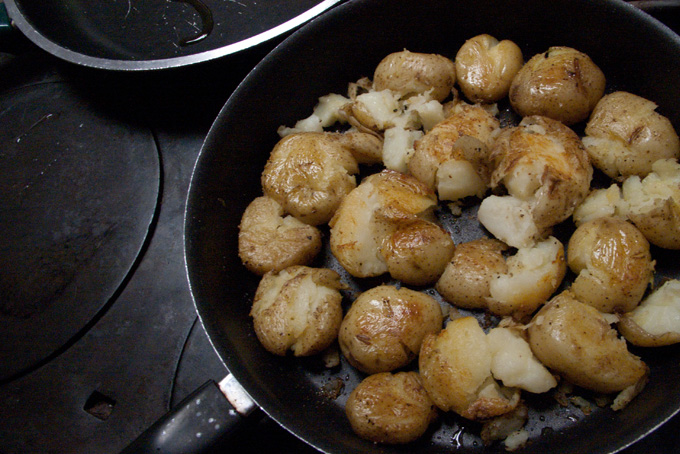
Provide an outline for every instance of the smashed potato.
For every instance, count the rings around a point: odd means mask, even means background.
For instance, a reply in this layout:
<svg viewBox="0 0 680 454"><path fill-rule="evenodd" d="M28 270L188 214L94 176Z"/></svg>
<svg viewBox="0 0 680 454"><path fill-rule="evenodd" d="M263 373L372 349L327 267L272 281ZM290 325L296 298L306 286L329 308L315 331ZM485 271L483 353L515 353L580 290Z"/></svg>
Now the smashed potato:
<svg viewBox="0 0 680 454"><path fill-rule="evenodd" d="M331 218L343 197L356 186L354 174L358 173L358 163L348 148L344 146L335 135L323 133L300 133L289 135L280 140L272 151L261 178L264 193L279 203L285 212L310 225L317 225L325 223Z"/></svg>
<svg viewBox="0 0 680 454"><path fill-rule="evenodd" d="M414 285L426 285L436 282L443 272L455 250L455 245L449 233L441 227L429 221L419 219L405 223L383 242L379 253L384 257L389 275L405 284Z"/></svg>
<svg viewBox="0 0 680 454"><path fill-rule="evenodd" d="M408 364L418 355L423 338L428 334L438 333L441 329L443 321L443 314L438 302L427 294L408 289L403 287L399 289L389 285L381 285L364 292L356 299L343 319L338 338L342 353L353 366L366 373L388 372Z"/></svg>
<svg viewBox="0 0 680 454"><path fill-rule="evenodd" d="M289 349L297 356L309 356L325 350L337 337L342 320L341 293L338 291L344 287L337 272L329 269L319 269L302 266L293 266L276 273L270 272L264 275L257 289L250 314L253 318L254 327L258 339L267 350L277 355L285 355Z"/></svg>
<svg viewBox="0 0 680 454"><path fill-rule="evenodd" d="M467 419L476 420L483 420L510 412L520 403L520 391L516 388L501 387L494 379L491 371L492 353L486 339L486 335L474 317L464 317L450 321L439 334L426 336L422 345L419 358L419 368L424 387L437 406L444 411L453 411Z"/></svg>
<svg viewBox="0 0 680 454"><path fill-rule="evenodd" d="M591 306L577 300L571 292L565 291L555 297L538 311L532 320L527 331L531 348L539 361L575 385L601 393L620 392L645 380L649 369L642 360L628 351L625 340L620 338L602 313Z"/></svg>
<svg viewBox="0 0 680 454"><path fill-rule="evenodd" d="M319 252L321 248L321 234L317 228L304 223L291 216L284 216L283 208L273 199L263 196L255 199L250 203L243 215L239 227L238 245L239 255L244 265L252 272L259 275L263 275L270 271L279 271L289 266L309 264Z"/></svg>
<svg viewBox="0 0 680 454"><path fill-rule="evenodd" d="M495 38L487 34L481 34L466 41L456 55L455 60L457 81L463 93L470 101L488 103L495 102L508 95L511 84L515 76L524 64L522 53L519 47L513 42L509 40L499 41Z"/></svg>
<svg viewBox="0 0 680 454"><path fill-rule="evenodd" d="M567 125L571 125L587 119L590 113L604 94L606 80L604 74L588 55L572 48L558 46L549 48L546 52L533 56L518 72L512 82L509 92L510 103L515 111L524 117L537 115L549 117Z"/></svg>
<svg viewBox="0 0 680 454"><path fill-rule="evenodd" d="M626 179L622 186L622 196L625 202L625 214L640 230L651 243L663 248L676 250L680 248L680 165L676 160L657 160L652 166L652 171L642 180L637 176L632 176Z"/></svg>
<svg viewBox="0 0 680 454"><path fill-rule="evenodd" d="M488 307L488 302L491 297L490 288L490 282L498 275L506 273L508 268L503 254L509 247L496 239L483 238L457 245L451 260L447 265L436 285L436 289L444 299L458 307L470 309L484 309Z"/></svg>
<svg viewBox="0 0 680 454"><path fill-rule="evenodd" d="M594 307L603 313L628 312L638 305L653 277L654 263L651 256L649 243L641 232L633 225L627 221L615 218L603 217L581 224L573 234L569 242L567 254L569 267L577 275L570 289L577 299Z"/></svg>
<svg viewBox="0 0 680 454"><path fill-rule="evenodd" d="M583 141L595 167L601 170L611 178L620 179L633 175L644 177L652 170L652 164L659 159L676 159L680 157L680 140L672 125L668 119L655 111L657 107L655 103L639 96L627 92L617 91L603 97L597 104L587 124Z"/></svg>
<svg viewBox="0 0 680 454"><path fill-rule="evenodd" d="M357 277L378 276L388 271L388 266L384 258L380 253L383 244L399 227L418 219L430 219L437 202L435 194L413 177L395 171L385 170L363 180L360 185L346 196L329 224L331 228L330 237L330 245L332 253L349 273ZM436 243L440 238L432 238Z"/></svg>
<svg viewBox="0 0 680 454"><path fill-rule="evenodd" d="M437 283L436 288L445 300L459 307L475 309L486 309L495 315L510 315L520 320L533 312L550 298L562 282L566 272L566 263L563 244L553 236L530 247L518 249L516 253L506 258L503 253L509 248L503 243L494 239L480 239L458 245L452 259Z"/></svg>
<svg viewBox="0 0 680 454"><path fill-rule="evenodd" d="M436 190L441 200L456 200L470 196L482 197L485 193L490 179L491 169L488 157L489 150L500 130L500 121L481 106L457 105L452 115L436 125L414 144L414 152L408 163L408 169L411 174L430 188Z"/></svg>
<svg viewBox="0 0 680 454"><path fill-rule="evenodd" d="M669 345L680 342L680 280L669 280L649 295L641 304L631 311L622 315L618 325L619 331L633 345L645 347L653 347Z"/></svg>
<svg viewBox="0 0 680 454"><path fill-rule="evenodd" d="M490 157L495 163L490 185L494 188L503 185L509 194L505 196L489 196L482 201L478 214L479 221L497 238L514 247L527 247L537 240L544 238L553 226L567 219L589 193L593 170L580 139L576 133L561 123L546 117L535 116L524 118L517 127L507 128L500 135L493 146Z"/></svg>
<svg viewBox="0 0 680 454"><path fill-rule="evenodd" d="M415 53L406 50L390 54L381 61L375 69L373 83L375 90L379 91L387 89L400 94L402 98L425 93L429 91L432 99L442 101L450 95L456 80L456 68L454 63L446 57L436 54Z"/></svg>
<svg viewBox="0 0 680 454"><path fill-rule="evenodd" d="M402 444L416 440L426 431L428 427L438 416L438 410L423 387L418 372L399 372L395 374L385 372L368 376L350 393L345 408L345 412L354 431L363 438L377 443Z"/></svg>

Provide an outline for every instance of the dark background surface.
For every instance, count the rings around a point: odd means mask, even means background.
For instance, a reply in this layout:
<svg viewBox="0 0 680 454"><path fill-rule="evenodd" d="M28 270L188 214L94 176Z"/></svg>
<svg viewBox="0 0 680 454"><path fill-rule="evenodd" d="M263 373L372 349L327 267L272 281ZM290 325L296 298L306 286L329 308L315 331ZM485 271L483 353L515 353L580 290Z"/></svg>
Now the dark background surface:
<svg viewBox="0 0 680 454"><path fill-rule="evenodd" d="M0 119L11 108L29 105L28 99L36 99L53 108L45 113L23 110L11 134L3 134L9 123L0 121L0 174L7 179L2 186L3 206L0 210L0 222L9 231L31 229L62 232L60 255L69 266L70 273L57 274L63 285L53 286L56 270L45 265L50 257L35 251L23 262L8 259L10 244L0 249L4 277L22 262L36 271L31 275L38 294L47 299L58 297L72 305L36 307L29 311L16 311L28 296L13 292L14 312L5 306L0 314L4 326L31 326L9 352L9 328L0 332L0 351L3 361L0 376L0 451L4 453L44 452L93 453L117 453L172 406L208 379L220 380L227 372L212 349L196 315L185 276L182 235L184 203L193 165L205 135L224 102L251 68L274 46L273 42L221 60L183 69L143 74L106 73L61 63L20 40L0 57ZM255 423L236 436L230 445L232 452L315 452L258 412ZM57 228L49 224L51 211L63 206L82 206L77 197L98 198L103 208L139 197L145 206L141 213L129 213L134 223L126 224L113 219L105 229L73 214ZM102 173L97 191L80 188L74 182L113 155L118 158L133 151L144 165L129 163L121 170L129 181L121 182ZM626 450L624 454L675 453L679 422L677 417L650 436ZM64 142L79 147L85 158L66 167L58 167L64 160L57 146L22 162L17 155L32 143L27 138L36 138L31 147L47 147L38 139L57 135ZM36 216L43 224L42 229L18 215L15 207L25 199L27 188L49 188L59 182L63 199L53 196L35 199ZM91 134L80 135L83 128L101 128L107 119L104 135L120 133L142 145L120 152ZM61 314L58 318L70 327L69 336L57 342L46 340L50 319L40 319L48 310ZM35 357L12 357L16 348L43 352ZM11 171L19 163L27 167L28 180ZM80 304L86 307L87 317L73 315ZM12 286L0 287L5 302ZM83 251L88 251L99 259L83 260ZM107 282L96 281L105 269ZM7 202L9 196L18 199L16 206ZM98 237L92 232L111 232ZM97 294L90 304L88 295Z"/></svg>

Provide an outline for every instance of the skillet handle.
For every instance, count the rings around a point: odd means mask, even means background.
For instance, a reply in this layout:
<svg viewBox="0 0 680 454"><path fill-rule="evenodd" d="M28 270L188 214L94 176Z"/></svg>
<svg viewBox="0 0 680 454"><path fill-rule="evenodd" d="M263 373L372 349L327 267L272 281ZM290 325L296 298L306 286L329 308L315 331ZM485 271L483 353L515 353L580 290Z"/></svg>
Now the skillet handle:
<svg viewBox="0 0 680 454"><path fill-rule="evenodd" d="M230 374L218 384L211 379L183 400L123 450L121 454L145 453L174 454L204 453L215 447L216 444L235 432L247 415L251 413L256 407L254 403Z"/></svg>

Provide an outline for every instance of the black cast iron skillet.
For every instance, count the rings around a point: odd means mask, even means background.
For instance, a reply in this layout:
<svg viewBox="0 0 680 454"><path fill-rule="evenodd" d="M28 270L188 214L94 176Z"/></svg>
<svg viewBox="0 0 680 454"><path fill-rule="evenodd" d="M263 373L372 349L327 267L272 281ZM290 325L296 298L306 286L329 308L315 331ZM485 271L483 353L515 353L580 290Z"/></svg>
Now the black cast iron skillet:
<svg viewBox="0 0 680 454"><path fill-rule="evenodd" d="M485 448L478 438L479 426L452 415L444 415L421 440L404 447L376 445L355 436L342 410L348 394L363 377L346 364L327 371L317 358L274 357L259 346L248 314L259 278L247 272L237 255L238 223L248 203L261 194L260 175L270 151L279 138L276 129L309 115L319 96L332 92L346 93L347 83L372 74L377 63L387 54L407 48L412 51L441 53L452 58L465 39L483 33L513 40L522 48L526 59L554 45L571 46L589 54L608 76L608 90L627 90L658 102L660 110L680 131L680 36L628 4L614 0L434 0L415 2L408 0L353 0L312 21L281 44L250 73L223 107L205 142L192 177L185 221L185 249L188 274L196 307L213 345L231 373L268 415L306 442L324 452L359 453L504 452L500 444ZM588 416L575 406L559 407L552 398L527 397L531 408L529 424L530 442L521 453L614 453L637 441L672 417L680 408L680 347L668 347L650 350L634 349L651 367L650 381L645 390L623 411L595 408ZM459 218L443 218L456 243L483 235L472 210ZM652 249L657 261L657 280L680 276L676 253ZM382 279L356 280L342 274L352 288L346 294L347 305L360 291L376 285ZM338 268L330 253L326 250L314 265ZM340 381L345 388L336 399L325 391ZM565 242L569 225L556 230Z"/></svg>
<svg viewBox="0 0 680 454"><path fill-rule="evenodd" d="M288 32L336 4L341 0L289 0L273 2L254 0L116 0L99 1L87 0L3 0L10 20L30 40L44 50L62 59L84 66L114 70L136 71L179 67L215 59L247 49Z"/></svg>

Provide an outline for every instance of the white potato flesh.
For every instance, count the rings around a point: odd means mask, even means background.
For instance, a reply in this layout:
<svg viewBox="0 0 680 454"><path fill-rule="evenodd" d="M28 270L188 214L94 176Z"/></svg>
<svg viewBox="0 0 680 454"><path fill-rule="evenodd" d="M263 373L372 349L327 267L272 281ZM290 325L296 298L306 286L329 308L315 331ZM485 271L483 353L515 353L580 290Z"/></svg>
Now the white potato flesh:
<svg viewBox="0 0 680 454"><path fill-rule="evenodd" d="M338 94L331 94L320 97L310 116L297 122L293 128L282 126L278 127L278 133L281 138L291 134L303 132L323 132L324 128L329 127L338 122L344 122L342 111L343 107L350 102L350 99Z"/></svg>
<svg viewBox="0 0 680 454"><path fill-rule="evenodd" d="M436 174L438 196L442 200L454 201L462 199L466 197L475 196L481 198L487 191L487 182L480 176L472 163L465 160L450 160L441 164L438 168Z"/></svg>
<svg viewBox="0 0 680 454"><path fill-rule="evenodd" d="M419 353L425 335L438 333L442 329L443 315L439 303L432 297L424 293L402 287L398 289L390 285L380 285L364 292L355 300L345 316L340 327L338 340L342 353L352 366L368 374L391 371L409 364Z"/></svg>
<svg viewBox="0 0 680 454"><path fill-rule="evenodd" d="M496 237L514 247L526 247L545 236L553 226L567 219L589 193L593 170L579 137L570 129L561 123L546 117L533 116L524 118L518 126L504 130L496 140L492 148L490 157L496 165L491 177L490 186L495 188L501 185L507 189L508 195L503 197L493 196L483 200L479 212L479 221Z"/></svg>
<svg viewBox="0 0 680 454"><path fill-rule="evenodd" d="M491 371L495 378L502 381L505 386L520 388L533 393L544 393L558 385L556 379L534 355L527 341L522 338L515 330L509 328L497 327L490 330L486 337L492 353Z"/></svg>
<svg viewBox="0 0 680 454"><path fill-rule="evenodd" d="M358 164L349 149L343 145L341 140L337 135L324 133L300 133L286 136L278 142L272 151L261 177L264 193L282 205L284 211L311 225L318 225L328 222L344 196L356 186L354 174L358 173Z"/></svg>
<svg viewBox="0 0 680 454"><path fill-rule="evenodd" d="M620 187L614 184L607 188L595 189L591 191L581 204L575 210L573 216L573 220L576 226L595 219L605 217L613 217L625 219L626 216Z"/></svg>
<svg viewBox="0 0 680 454"><path fill-rule="evenodd" d="M373 81L375 90L382 90L389 89L397 93L404 98L414 95L430 92L433 100L441 101L449 96L456 80L455 65L452 60L437 54L418 53L405 50L393 53L384 58L375 69Z"/></svg>
<svg viewBox="0 0 680 454"><path fill-rule="evenodd" d="M573 384L596 392L605 393L619 392L646 380L649 370L645 363L628 351L626 341L619 337L605 316L595 308L579 301L568 290L556 296L539 310L533 318L527 330L531 349L541 363Z"/></svg>
<svg viewBox="0 0 680 454"><path fill-rule="evenodd" d="M349 273L357 277L377 276L388 271L387 263L380 253L380 248L385 240L396 231L403 222L409 222L422 218L428 218L437 204L437 199L433 192L412 177L395 171L386 170L368 177L354 190L346 196L329 224L331 228L330 237L330 245L332 253Z"/></svg>
<svg viewBox="0 0 680 454"><path fill-rule="evenodd" d="M669 345L680 342L680 281L674 279L667 281L643 300L641 304L633 310L625 314L619 324L619 330L629 342L637 346L650 347Z"/></svg>
<svg viewBox="0 0 680 454"><path fill-rule="evenodd" d="M489 311L497 315L511 315L515 318L520 319L534 312L537 308L548 300L559 287L566 273L566 264L564 248L560 241L551 236L547 239L539 242L530 247L518 249L515 255L506 258L507 271L498 275L490 281L489 288L491 298L487 301Z"/></svg>
<svg viewBox="0 0 680 454"><path fill-rule="evenodd" d="M453 411L467 419L482 420L501 415L512 411L519 403L519 389L501 387L494 379L491 372L491 365L493 357L484 332L474 317L463 317L450 321L439 334L426 336L421 348L419 359L419 369L425 389L438 407L445 411Z"/></svg>
<svg viewBox="0 0 680 454"><path fill-rule="evenodd" d="M575 231L569 241L567 254L569 267L577 275L571 287L572 291L579 300L592 306L602 312L610 313L617 312L627 312L635 308L641 300L653 277L654 265L651 254L649 243L644 236L633 224L621 219L604 217L581 224Z"/></svg>
<svg viewBox="0 0 680 454"><path fill-rule="evenodd" d="M415 143L415 151L408 163L409 172L418 179L433 189L439 189L438 172L441 165L450 161L464 161L469 163L478 175L472 182L473 187L465 192L469 195L474 195L481 192L478 186L479 179L484 182L485 190L489 180L490 170L488 156L489 148L493 143L500 130L500 121L480 106L458 104L451 115L436 125ZM451 173L451 169L443 170L441 176L445 178ZM444 188L450 183L444 182Z"/></svg>
<svg viewBox="0 0 680 454"><path fill-rule="evenodd" d="M308 356L321 352L334 342L337 337L342 319L341 294L338 290L344 287L337 272L329 269L319 269L302 266L293 266L276 273L266 273L258 286L250 314L253 318L254 327L258 339L267 350L277 355L284 355L291 349L295 356Z"/></svg>
<svg viewBox="0 0 680 454"><path fill-rule="evenodd" d="M669 249L680 249L680 164L674 160L660 160L653 163L652 170L643 180L636 176L632 176L626 179L622 186L622 194L625 204L625 212L627 216L643 233L652 244Z"/></svg>
<svg viewBox="0 0 680 454"><path fill-rule="evenodd" d="M599 101L593 112L585 130L586 136L583 141L595 166L612 178L623 178L633 175L646 176L652 169L652 164L659 159L677 159L680 155L680 140L669 120L655 111L658 106L653 102L628 92L618 91L605 96Z"/></svg>
<svg viewBox="0 0 680 454"><path fill-rule="evenodd" d="M360 437L377 443L402 444L414 441L424 434L428 427L438 416L437 408L427 394L422 385L421 380L417 372L399 372L394 374L385 372L368 376L350 393L345 408L346 414L353 429Z"/></svg>
<svg viewBox="0 0 680 454"><path fill-rule="evenodd" d="M497 101L507 95L514 77L524 64L522 53L519 47L513 42L509 40L499 40L487 34L481 34L466 41L457 53L455 60L457 81L466 97L473 102L483 102L488 103Z"/></svg>
<svg viewBox="0 0 680 454"><path fill-rule="evenodd" d="M423 132L419 130L411 130L400 127L393 127L386 130L384 134L384 143L382 153L382 160L384 165L388 169L406 173L408 169L408 162L414 151L414 142L423 136Z"/></svg>
<svg viewBox="0 0 680 454"><path fill-rule="evenodd" d="M321 248L321 233L317 228L304 223L291 216L285 216L283 209L276 201L263 195L253 200L246 209L239 225L238 245L239 255L244 265L252 272L259 275L263 275L270 271L278 271L293 265L305 265L310 263L319 252Z"/></svg>

